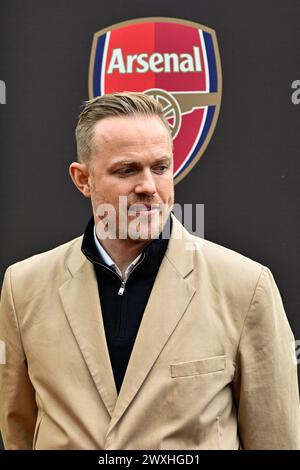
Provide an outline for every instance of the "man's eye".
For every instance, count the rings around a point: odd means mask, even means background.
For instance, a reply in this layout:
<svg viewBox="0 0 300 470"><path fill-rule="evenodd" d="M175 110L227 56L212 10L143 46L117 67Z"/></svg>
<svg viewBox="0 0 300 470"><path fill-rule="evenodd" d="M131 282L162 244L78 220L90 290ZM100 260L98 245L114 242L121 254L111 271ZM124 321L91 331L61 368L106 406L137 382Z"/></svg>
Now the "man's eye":
<svg viewBox="0 0 300 470"><path fill-rule="evenodd" d="M164 171L168 169L169 168L165 165L161 165L157 167L155 167L155 171L160 172L158 173L163 173Z"/></svg>
<svg viewBox="0 0 300 470"><path fill-rule="evenodd" d="M127 176L133 173L135 171L131 168L125 168L118 170L117 174L118 173L121 176Z"/></svg>

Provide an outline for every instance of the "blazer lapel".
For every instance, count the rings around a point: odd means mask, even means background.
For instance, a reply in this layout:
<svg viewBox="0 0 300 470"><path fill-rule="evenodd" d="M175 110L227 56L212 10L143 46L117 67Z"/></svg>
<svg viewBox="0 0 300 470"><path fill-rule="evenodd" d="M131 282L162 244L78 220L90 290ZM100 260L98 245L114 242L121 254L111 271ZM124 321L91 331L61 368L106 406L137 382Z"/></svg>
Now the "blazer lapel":
<svg viewBox="0 0 300 470"><path fill-rule="evenodd" d="M69 259L68 266L70 273L70 277L59 289L62 302L66 316L96 387L111 417L117 400L117 394L107 346L104 327L103 323L97 282L93 266L90 262L86 260L80 249L79 241L78 244L73 248L73 252Z"/></svg>
<svg viewBox="0 0 300 470"><path fill-rule="evenodd" d="M182 317L196 290L191 284L191 279L187 280L187 276L193 269L193 257L191 249L186 247L186 242L181 239L184 235L183 228L174 217L172 234L166 254L162 262L146 307L126 372L107 434L112 430L133 400L162 350Z"/></svg>

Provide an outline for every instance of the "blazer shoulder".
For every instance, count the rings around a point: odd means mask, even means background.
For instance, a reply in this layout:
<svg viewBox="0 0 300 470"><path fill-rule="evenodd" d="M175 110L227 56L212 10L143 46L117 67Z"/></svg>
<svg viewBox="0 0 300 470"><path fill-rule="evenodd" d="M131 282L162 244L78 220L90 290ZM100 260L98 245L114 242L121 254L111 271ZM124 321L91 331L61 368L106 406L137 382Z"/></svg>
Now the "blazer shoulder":
<svg viewBox="0 0 300 470"><path fill-rule="evenodd" d="M8 268L11 272L14 278L19 279L32 279L32 276L38 276L41 280L44 276L49 278L49 273L57 271L61 268L65 270L66 268L66 263L71 254L75 251L78 255L84 259L81 249L82 235L67 242L47 251L40 253L34 255L21 261L15 263L9 266Z"/></svg>
<svg viewBox="0 0 300 470"><path fill-rule="evenodd" d="M172 217L174 230L172 232L171 243L167 255L172 258L174 264L182 268L181 271L188 272L192 265L201 273L201 277L208 277L212 283L221 285L252 286L256 284L265 266L258 262L233 250L203 238L196 236L188 231L175 217Z"/></svg>
<svg viewBox="0 0 300 470"><path fill-rule="evenodd" d="M205 239L204 243L206 252L214 258L218 258L218 260L225 263L230 262L231 265L243 266L247 266L247 267L260 272L263 266L260 262L254 260L247 256L232 249L216 243Z"/></svg>
<svg viewBox="0 0 300 470"><path fill-rule="evenodd" d="M195 245L195 251L198 261L205 264L208 270L213 276L215 280L222 279L223 283L225 281L239 285L250 282L250 284L256 285L264 269L269 269L262 264L238 252L208 240L199 238L195 236L191 236L191 240Z"/></svg>
<svg viewBox="0 0 300 470"><path fill-rule="evenodd" d="M267 279L271 279L271 273L267 267L256 261L235 251L207 240L201 240L200 245L200 250L195 251L194 264L197 274L197 280L200 285L205 285L207 292L211 294L215 302L220 303L221 306L218 314L222 316L222 321L231 326L239 338L246 317L251 305L254 302L256 293L260 292L263 298L268 296L267 292L270 288L267 283ZM200 241L193 240L197 243Z"/></svg>

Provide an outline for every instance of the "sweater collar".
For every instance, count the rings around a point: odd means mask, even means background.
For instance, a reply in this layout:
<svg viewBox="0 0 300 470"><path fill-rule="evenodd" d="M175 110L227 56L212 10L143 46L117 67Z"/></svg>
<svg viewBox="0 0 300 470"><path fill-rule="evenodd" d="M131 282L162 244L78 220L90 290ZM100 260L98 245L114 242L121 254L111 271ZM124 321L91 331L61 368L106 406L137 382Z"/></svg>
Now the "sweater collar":
<svg viewBox="0 0 300 470"><path fill-rule="evenodd" d="M107 266L111 265L106 261L110 260L114 262L105 250L105 254L109 257L103 256L102 250L100 250L95 241L94 230L94 219L92 216L86 227L83 237L81 248L82 253L93 263ZM149 258L152 264L160 263L163 256L168 246L169 238L163 238L163 230L156 239L155 238L148 243L142 252L139 256L137 262L144 253L143 262ZM172 231L172 218L170 215L165 225L170 224L170 234ZM102 246L100 247L104 250Z"/></svg>

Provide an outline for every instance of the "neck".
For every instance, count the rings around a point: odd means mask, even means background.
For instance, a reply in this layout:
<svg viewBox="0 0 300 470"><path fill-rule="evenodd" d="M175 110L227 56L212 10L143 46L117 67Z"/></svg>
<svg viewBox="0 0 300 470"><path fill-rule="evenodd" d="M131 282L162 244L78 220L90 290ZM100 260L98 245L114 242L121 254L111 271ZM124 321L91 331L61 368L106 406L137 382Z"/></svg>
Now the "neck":
<svg viewBox="0 0 300 470"><path fill-rule="evenodd" d="M134 241L130 240L116 239L108 239L99 240L102 245L112 259L119 268L123 275L123 277L127 268L130 264L143 250L148 243L149 245L149 240Z"/></svg>

